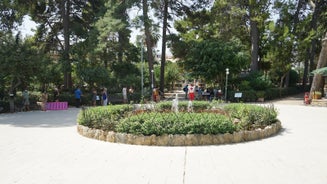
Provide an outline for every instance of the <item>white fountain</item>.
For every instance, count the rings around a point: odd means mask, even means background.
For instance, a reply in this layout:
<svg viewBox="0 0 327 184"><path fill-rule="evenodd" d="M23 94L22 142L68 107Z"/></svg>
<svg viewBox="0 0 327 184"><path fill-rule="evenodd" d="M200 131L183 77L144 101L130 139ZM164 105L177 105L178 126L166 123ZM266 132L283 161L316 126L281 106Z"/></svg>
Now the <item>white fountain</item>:
<svg viewBox="0 0 327 184"><path fill-rule="evenodd" d="M193 112L193 105L191 100L189 100L188 105L188 112Z"/></svg>
<svg viewBox="0 0 327 184"><path fill-rule="evenodd" d="M179 104L178 99L178 93L177 95L176 93L175 98L174 100L173 98L171 111L177 113L178 113L178 102Z"/></svg>

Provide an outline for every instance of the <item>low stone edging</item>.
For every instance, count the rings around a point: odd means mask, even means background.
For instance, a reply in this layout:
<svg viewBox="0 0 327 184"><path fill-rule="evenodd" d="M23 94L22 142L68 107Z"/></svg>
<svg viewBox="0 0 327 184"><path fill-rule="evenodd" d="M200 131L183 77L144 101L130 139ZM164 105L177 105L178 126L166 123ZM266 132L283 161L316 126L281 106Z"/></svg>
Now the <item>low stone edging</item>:
<svg viewBox="0 0 327 184"><path fill-rule="evenodd" d="M245 131L235 132L232 134L228 133L224 134L212 135L194 134L180 135L164 135L158 136L154 135L148 136L129 134L125 133L121 133L110 131L105 131L98 129L91 128L81 125L77 125L77 129L78 133L86 137L108 142L117 143L137 145L142 145L165 146L187 146L210 145L215 145L235 143L257 140L269 137L277 133L282 128L281 124L278 120L278 122L268 126L263 129L258 129L251 131Z"/></svg>

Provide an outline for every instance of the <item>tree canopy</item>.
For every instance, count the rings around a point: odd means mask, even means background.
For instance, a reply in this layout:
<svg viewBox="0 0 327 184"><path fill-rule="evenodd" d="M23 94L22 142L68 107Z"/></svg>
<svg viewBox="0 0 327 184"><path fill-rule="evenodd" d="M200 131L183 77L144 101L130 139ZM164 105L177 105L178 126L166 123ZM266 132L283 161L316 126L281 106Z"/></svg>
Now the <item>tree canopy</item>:
<svg viewBox="0 0 327 184"><path fill-rule="evenodd" d="M291 71L296 69L301 78L303 86L308 84L310 71L316 68L320 52L322 48L322 40L327 30L327 2L323 0L297 0L291 1L273 0L266 0L262 1L254 0L243 1L239 0L214 0L210 1L196 0L185 1L161 0L101 0L97 1L59 0L42 1L38 0L23 1L17 0L2 0L0 4L0 36L1 58L0 67L1 82L0 87L1 93L23 88L31 84L42 87L53 86L64 86L68 91L77 85L82 85L99 88L114 84L113 89L118 91L120 87L128 85L137 88L141 75L140 69L141 51L147 64L145 75L147 78L145 83L149 89L152 81L163 90L174 80L180 79L170 65L166 67L166 47L168 46L182 71L195 77L217 82L224 80L225 69L229 68L234 77L238 77L240 73L262 72L267 78L271 79L274 85L282 87L288 86ZM25 16L29 16L37 25L34 36L23 38L18 28ZM142 44L132 44L130 40L134 30L140 31L142 35ZM161 58L156 58L155 46L162 35ZM132 19L131 10L138 13L138 24ZM151 71L156 72L152 77ZM147 48L142 50L143 44ZM168 73L164 70L170 68Z"/></svg>

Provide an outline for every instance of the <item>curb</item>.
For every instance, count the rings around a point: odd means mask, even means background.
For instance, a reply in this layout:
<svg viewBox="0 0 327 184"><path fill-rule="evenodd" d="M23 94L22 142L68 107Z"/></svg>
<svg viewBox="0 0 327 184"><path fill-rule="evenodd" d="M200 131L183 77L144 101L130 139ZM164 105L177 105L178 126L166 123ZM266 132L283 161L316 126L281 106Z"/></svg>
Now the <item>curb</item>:
<svg viewBox="0 0 327 184"><path fill-rule="evenodd" d="M232 134L228 133L215 135L191 134L181 135L166 135L168 134L158 136L154 135L148 136L129 134L125 133L121 133L110 131L105 131L98 129L91 128L81 125L77 125L77 129L78 133L86 137L108 142L117 143L136 145L161 146L190 146L213 145L218 145L225 144L238 143L257 140L269 137L278 133L282 127L280 121L277 122L262 129L258 129L251 131L245 131L235 132Z"/></svg>

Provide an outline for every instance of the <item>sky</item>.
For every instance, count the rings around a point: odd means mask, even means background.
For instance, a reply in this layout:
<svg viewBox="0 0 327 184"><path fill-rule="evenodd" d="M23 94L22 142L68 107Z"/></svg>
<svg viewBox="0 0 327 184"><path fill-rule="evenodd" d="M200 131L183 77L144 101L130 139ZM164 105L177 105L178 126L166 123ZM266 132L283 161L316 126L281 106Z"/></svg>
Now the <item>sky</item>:
<svg viewBox="0 0 327 184"><path fill-rule="evenodd" d="M30 36L34 35L34 31L33 33L32 29L36 29L37 24L33 21L31 20L29 16L24 16L23 23L21 26L19 26L18 30L21 31L21 32L23 36L23 37Z"/></svg>
<svg viewBox="0 0 327 184"><path fill-rule="evenodd" d="M37 25L34 21L33 22L29 16L25 16L23 20L23 22L21 26L19 26L18 30L21 31L23 37L29 36L33 36L34 35L34 31L32 30L36 30ZM136 36L141 34L139 30L133 29L132 28L132 32L130 42L134 44L136 43ZM161 47L162 41L161 38L158 42L157 46L155 49L156 53L160 53L161 55ZM167 53L166 54L167 56L171 56L172 55L168 47L166 50Z"/></svg>

